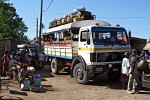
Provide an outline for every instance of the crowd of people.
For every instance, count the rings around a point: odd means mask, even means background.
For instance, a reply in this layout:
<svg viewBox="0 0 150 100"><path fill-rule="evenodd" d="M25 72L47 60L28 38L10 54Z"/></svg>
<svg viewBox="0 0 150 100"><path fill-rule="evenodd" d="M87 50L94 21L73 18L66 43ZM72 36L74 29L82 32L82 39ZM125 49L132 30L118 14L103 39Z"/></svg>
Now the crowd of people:
<svg viewBox="0 0 150 100"><path fill-rule="evenodd" d="M141 86L142 80L142 72L143 72L146 65L145 66L144 61L146 64L147 56L147 55L145 51L141 51L139 55L138 54L136 49L132 49L131 53L129 52L125 52L124 57L122 61L122 74L121 78L122 82L122 88L125 89L126 89L127 86L127 93L132 93L130 94L138 93L139 90Z"/></svg>
<svg viewBox="0 0 150 100"><path fill-rule="evenodd" d="M7 71L9 71L14 64L18 62L26 64L29 66L31 66L35 67L36 70L38 68L43 69L44 67L44 58L45 60L44 53L42 52L38 53L40 54L34 55L29 55L29 53L27 52L23 52L17 53L13 52L5 51L3 56L1 60L2 60L2 66L1 71L2 69L2 74L5 75Z"/></svg>
<svg viewBox="0 0 150 100"><path fill-rule="evenodd" d="M142 73L144 71L140 69L145 67L143 66L147 66L142 63L143 64L138 64L142 61L145 61L146 63L147 57L146 53L145 51L141 51L140 54L138 54L136 49L132 49L131 52L125 52L124 57L122 61L122 76L121 74L122 87L123 89L127 89L127 93L132 93L130 94L138 93L139 88L140 90L142 79ZM17 54L16 54L13 52L5 51L3 56L2 59L2 63L3 65L1 70L2 72L2 76L5 76L7 72L11 70L15 63L16 64L17 64L21 67L19 68L18 69L18 76L20 83L23 82L24 79L29 78L30 74L29 76L27 68L33 66L35 69L38 68L44 68L44 58L45 60L44 53L42 52L37 55L37 56L35 55L32 56L27 53L29 52L21 52ZM38 58L36 57L38 56Z"/></svg>
<svg viewBox="0 0 150 100"><path fill-rule="evenodd" d="M14 70L17 71L17 79L21 87L21 83L28 78L31 79L28 77L32 76L30 71L28 70L31 70L35 71L35 69L43 69L44 67L44 58L45 60L44 54L45 53L41 52L37 55L29 55L29 53L27 52L21 52L17 53L13 52L5 51L3 56L1 60L2 60L1 75L2 76L7 76L8 72L10 76L10 73L13 73ZM14 77L13 75L12 77Z"/></svg>

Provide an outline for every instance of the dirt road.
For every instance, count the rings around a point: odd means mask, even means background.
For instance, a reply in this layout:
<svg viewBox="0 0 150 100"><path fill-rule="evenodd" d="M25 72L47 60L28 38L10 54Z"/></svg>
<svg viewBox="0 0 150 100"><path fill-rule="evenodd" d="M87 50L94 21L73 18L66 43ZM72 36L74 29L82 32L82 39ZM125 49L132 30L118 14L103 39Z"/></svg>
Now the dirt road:
<svg viewBox="0 0 150 100"><path fill-rule="evenodd" d="M117 82L110 82L106 77L102 76L97 77L94 81L89 82L89 84L87 85L81 85L76 83L73 78L71 78L69 77L71 76L64 73L59 74L61 75L57 75L55 76L51 75L49 71L41 71L37 72L42 74L42 87L43 87L40 92L36 93L37 92L25 91L19 91L18 86L16 81L11 81L9 86L9 90L6 91L4 90L3 89L1 95L3 100L149 100L150 96L150 90L146 91L141 90L139 94L127 94L126 91L121 89L121 85L119 81Z"/></svg>

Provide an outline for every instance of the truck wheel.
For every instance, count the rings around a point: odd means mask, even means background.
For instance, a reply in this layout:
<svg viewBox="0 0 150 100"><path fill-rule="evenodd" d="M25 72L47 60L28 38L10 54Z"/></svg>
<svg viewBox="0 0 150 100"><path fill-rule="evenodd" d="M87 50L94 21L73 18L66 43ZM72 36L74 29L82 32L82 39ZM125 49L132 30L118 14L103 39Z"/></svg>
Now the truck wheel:
<svg viewBox="0 0 150 100"><path fill-rule="evenodd" d="M118 71L113 71L108 73L107 74L108 78L112 81L118 81L120 79L121 75L122 74Z"/></svg>
<svg viewBox="0 0 150 100"><path fill-rule="evenodd" d="M58 63L56 58L53 58L51 62L51 70L53 74L58 74L59 72L59 68Z"/></svg>
<svg viewBox="0 0 150 100"><path fill-rule="evenodd" d="M80 84L87 84L89 81L89 77L88 72L83 70L83 67L81 63L79 63L76 65L75 66L73 70L73 75L75 79L76 82Z"/></svg>

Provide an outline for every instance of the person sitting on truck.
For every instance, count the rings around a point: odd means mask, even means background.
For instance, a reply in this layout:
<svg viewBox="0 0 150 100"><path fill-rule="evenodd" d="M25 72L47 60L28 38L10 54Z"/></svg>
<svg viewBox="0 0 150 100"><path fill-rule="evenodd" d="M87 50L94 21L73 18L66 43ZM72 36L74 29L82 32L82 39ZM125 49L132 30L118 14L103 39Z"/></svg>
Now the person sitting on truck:
<svg viewBox="0 0 150 100"><path fill-rule="evenodd" d="M115 42L118 41L117 33L113 32L112 34L111 32L110 39L110 40L114 42L115 40Z"/></svg>
<svg viewBox="0 0 150 100"><path fill-rule="evenodd" d="M129 59L128 52L125 52L124 57L122 61L122 72L121 70L122 74L121 77L122 85L122 89L125 89L126 88L125 84L125 80L126 81L128 77L129 65Z"/></svg>
<svg viewBox="0 0 150 100"><path fill-rule="evenodd" d="M52 36L50 36L50 43L53 43L54 41L54 37Z"/></svg>

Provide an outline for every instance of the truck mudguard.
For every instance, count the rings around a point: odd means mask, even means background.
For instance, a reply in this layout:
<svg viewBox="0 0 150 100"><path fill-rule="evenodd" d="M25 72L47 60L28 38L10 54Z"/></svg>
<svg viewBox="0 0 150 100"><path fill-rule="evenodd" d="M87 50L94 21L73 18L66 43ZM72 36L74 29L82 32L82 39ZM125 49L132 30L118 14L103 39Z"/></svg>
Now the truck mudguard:
<svg viewBox="0 0 150 100"><path fill-rule="evenodd" d="M75 56L72 62L71 69L71 77L73 77L73 70L75 65L79 63L82 63L84 71L85 69L86 71L86 65L85 61L81 55L77 55L79 56Z"/></svg>

